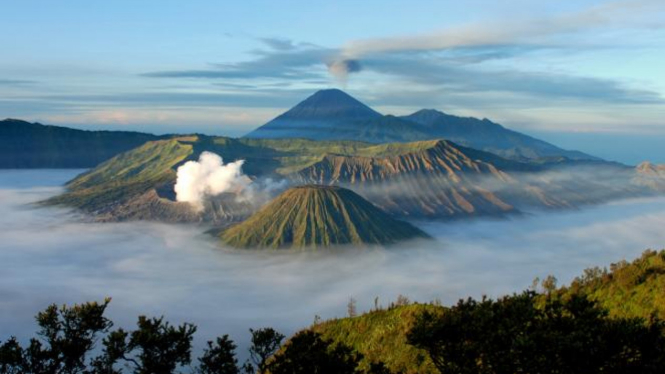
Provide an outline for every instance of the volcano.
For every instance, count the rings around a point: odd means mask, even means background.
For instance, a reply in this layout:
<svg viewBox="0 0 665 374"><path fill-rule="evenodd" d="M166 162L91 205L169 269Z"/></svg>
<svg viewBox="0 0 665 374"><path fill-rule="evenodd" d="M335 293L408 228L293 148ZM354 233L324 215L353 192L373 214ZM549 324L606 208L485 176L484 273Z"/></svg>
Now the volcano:
<svg viewBox="0 0 665 374"><path fill-rule="evenodd" d="M304 185L287 190L245 221L218 234L223 242L234 247L243 248L299 248L326 247L336 245L385 245L416 238L428 238L427 234L405 222L394 219L357 194L350 190L338 187L315 185Z"/></svg>
<svg viewBox="0 0 665 374"><path fill-rule="evenodd" d="M286 112L245 136L251 138L305 138L318 139L323 136L322 130L333 130L358 121L364 121L381 118L382 115L346 93L337 89L328 89L318 91Z"/></svg>

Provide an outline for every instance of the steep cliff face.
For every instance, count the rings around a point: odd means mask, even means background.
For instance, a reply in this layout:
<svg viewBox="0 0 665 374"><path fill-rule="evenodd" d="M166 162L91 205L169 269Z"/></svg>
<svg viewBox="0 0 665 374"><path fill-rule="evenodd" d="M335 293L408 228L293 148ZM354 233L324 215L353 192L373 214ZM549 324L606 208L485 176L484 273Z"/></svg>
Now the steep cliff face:
<svg viewBox="0 0 665 374"><path fill-rule="evenodd" d="M524 193L524 198L540 205L554 206L562 204L534 186L521 186L517 180L490 163L477 158L473 159L452 143L440 140L424 142L412 151L392 155L400 150L387 150L375 157L357 156L327 155L320 161L298 172L292 178L300 183L315 183L327 185L342 185L353 189L386 211L396 215L420 218L438 218L482 214L486 215L499 214L515 211L514 206L506 197L515 195L507 192L517 189ZM492 191L503 191L498 194ZM490 159L495 156L487 155Z"/></svg>
<svg viewBox="0 0 665 374"><path fill-rule="evenodd" d="M292 248L325 247L336 245L384 245L415 238L427 238L426 234L409 224L394 219L352 191L337 187L313 185L290 188L245 221L220 233L221 240L231 246L242 248Z"/></svg>

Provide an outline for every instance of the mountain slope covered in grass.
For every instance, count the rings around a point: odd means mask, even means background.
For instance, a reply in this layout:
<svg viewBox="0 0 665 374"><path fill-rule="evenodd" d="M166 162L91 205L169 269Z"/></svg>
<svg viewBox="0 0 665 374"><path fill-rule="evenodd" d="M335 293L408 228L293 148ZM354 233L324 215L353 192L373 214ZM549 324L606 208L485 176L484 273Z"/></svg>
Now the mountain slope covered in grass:
<svg viewBox="0 0 665 374"><path fill-rule="evenodd" d="M380 245L391 244L405 240L428 237L424 232L407 223L394 219L352 191L343 188L313 185L290 188L243 222L227 229L219 234L222 241L229 245L240 248L294 248L325 247L333 245Z"/></svg>

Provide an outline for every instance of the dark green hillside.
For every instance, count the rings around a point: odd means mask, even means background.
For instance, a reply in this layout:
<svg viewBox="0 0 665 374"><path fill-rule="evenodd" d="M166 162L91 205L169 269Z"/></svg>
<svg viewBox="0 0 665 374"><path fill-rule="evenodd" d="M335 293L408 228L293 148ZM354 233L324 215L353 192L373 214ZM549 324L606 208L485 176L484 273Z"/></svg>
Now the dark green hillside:
<svg viewBox="0 0 665 374"><path fill-rule="evenodd" d="M352 191L343 188L309 185L292 188L283 193L245 221L220 233L220 238L229 245L241 248L294 248L317 247L336 245L356 245L389 244L408 239L428 237L425 233L407 223L395 220Z"/></svg>
<svg viewBox="0 0 665 374"><path fill-rule="evenodd" d="M119 131L87 131L55 126L50 126L13 119L0 120L0 168L90 168L120 153L135 148L148 141L161 138L151 134Z"/></svg>
<svg viewBox="0 0 665 374"><path fill-rule="evenodd" d="M440 307L424 304L403 305L383 310L374 310L358 316L330 320L315 324L310 329L321 334L323 338L332 342L349 346L364 356L361 366L366 367L373 362L383 362L393 373L438 373L431 356L448 358L464 364L463 368L470 370L488 363L474 357L486 357L493 367L503 367L499 372L520 372L516 367L531 368L525 372L551 372L556 367L565 367L567 363L576 365L560 372L578 373L599 372L661 372L663 366L653 366L653 362L664 359L662 347L654 344L665 340L662 321L665 316L665 251L649 250L632 262L621 261L606 269L588 269L568 286L557 289L551 278L543 282L542 293L527 291L498 299L460 300L456 306ZM433 349L428 352L411 344ZM630 371L633 365L643 370ZM440 364L447 365L444 359Z"/></svg>
<svg viewBox="0 0 665 374"><path fill-rule="evenodd" d="M328 320L312 326L311 330L320 333L324 339L347 345L364 356L361 367L367 367L374 362L383 362L393 373L416 374L431 374L438 373L426 351L417 348L407 343L407 335L419 315L425 312L438 313L443 313L446 308L427 304L412 304L397 306L387 309L374 310L357 317Z"/></svg>
<svg viewBox="0 0 665 374"><path fill-rule="evenodd" d="M566 295L583 294L596 301L609 310L611 315L617 317L639 317L649 319L653 314L665 320L665 250L659 252L648 250L639 258L631 262L622 261L611 265L609 269L592 268L586 270L584 275L578 278L568 287L563 288L560 292Z"/></svg>

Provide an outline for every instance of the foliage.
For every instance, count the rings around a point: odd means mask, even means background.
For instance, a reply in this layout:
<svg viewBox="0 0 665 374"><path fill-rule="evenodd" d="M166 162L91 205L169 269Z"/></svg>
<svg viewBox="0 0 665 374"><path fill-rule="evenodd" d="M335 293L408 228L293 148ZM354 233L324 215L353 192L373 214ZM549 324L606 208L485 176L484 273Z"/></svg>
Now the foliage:
<svg viewBox="0 0 665 374"><path fill-rule="evenodd" d="M39 326L38 338L31 339L28 346L23 348L15 338L10 338L0 346L0 373L43 374L107 374L122 373L116 368L122 363L129 365L135 374L173 373L178 366L186 365L190 363L192 336L196 330L195 326L186 323L177 327L172 326L161 318L138 317L137 330L128 333L122 329L111 331L112 322L103 315L110 301L108 298L104 303L87 303L70 307L51 305L37 315L36 320ZM98 338L104 334L102 354L89 360L87 356L93 351Z"/></svg>
<svg viewBox="0 0 665 374"><path fill-rule="evenodd" d="M580 294L587 295L590 299L595 300L608 310L611 316L620 317L639 317L647 319L653 315L665 320L665 272L665 251L659 251L647 250L637 259L630 263L623 261L611 265L609 269L594 268L585 270L583 275L575 279L569 287L562 288L559 292L564 295Z"/></svg>
<svg viewBox="0 0 665 374"><path fill-rule="evenodd" d="M198 374L238 374L240 373L235 356L235 350L237 347L229 337L227 334L222 337L218 337L215 343L208 341L207 346L203 354L199 359L199 363Z"/></svg>
<svg viewBox="0 0 665 374"><path fill-rule="evenodd" d="M266 362L280 347L285 336L282 334L271 328L263 328L256 330L250 328L251 338L251 345L249 349L250 355L254 365L257 367L259 372L264 372L266 368Z"/></svg>
<svg viewBox="0 0 665 374"><path fill-rule="evenodd" d="M227 335L208 342L195 367L190 367L192 342L196 327L187 323L174 327L162 318L139 317L135 331L112 330L112 322L103 315L110 301L69 306L50 306L35 316L39 332L24 346L13 336L0 344L0 374L70 374L171 373L189 369L200 374L237 374L241 372L270 374L291 373L486 373L490 374L513 373L660 373L665 365L665 325L661 319L665 252L648 251L632 263L620 262L607 269L589 269L568 287L557 288L554 276L542 282L542 294L532 290L498 299L462 300L449 309L436 305L413 304L402 294L387 310L380 307L377 299L375 310L355 317L316 322L313 326L296 334L282 346L284 336L271 328L251 329L251 361L239 368L235 354L236 346ZM350 305L355 315L355 300L350 300Z"/></svg>
<svg viewBox="0 0 665 374"><path fill-rule="evenodd" d="M273 357L268 364L268 370L270 374L309 374L313 373L324 374L353 374L358 373L357 368L362 356L356 353L349 347L342 344L331 343L321 338L321 335L310 330L306 330L298 333L288 341L284 348Z"/></svg>
<svg viewBox="0 0 665 374"><path fill-rule="evenodd" d="M27 347L23 349L15 338L11 338L0 346L0 373L54 373L85 373L87 354L93 349L98 335L108 332L113 323L102 315L111 300L107 299L102 303L93 302L69 307L65 306L59 307L54 304L49 306L35 317L39 327L38 338L31 339Z"/></svg>
<svg viewBox="0 0 665 374"><path fill-rule="evenodd" d="M436 369L425 351L408 344L406 336L415 322L417 316L426 311L436 314L445 312L443 307L427 304L413 304L398 306L393 303L393 307L389 309L381 309L377 300L376 309L353 318L346 318L329 320L313 325L310 330L320 333L323 339L349 346L364 356L360 364L360 369L369 370L373 366L381 364L394 373L419 374L436 373Z"/></svg>
<svg viewBox="0 0 665 374"><path fill-rule="evenodd" d="M424 313L418 317L415 325L408 335L409 343L427 351L440 373L570 373L660 373L665 362L665 338L663 334L664 324L658 320L646 321L636 318L612 319L607 316L607 312L595 303L578 294L565 299L552 296L547 299L543 306L538 305L539 295L532 291L527 291L522 294L504 297L495 301L485 298L479 301L471 299L461 301L443 314Z"/></svg>
<svg viewBox="0 0 665 374"><path fill-rule="evenodd" d="M16 338L12 337L0 345L0 374L120 374L128 372L136 374L171 374L190 366L191 361L192 339L197 327L187 323L177 326L172 326L162 318L138 317L137 330L129 331L119 329L111 331L112 322L103 315L110 299L102 303L88 303L80 305L57 307L53 304L37 315L40 339L32 339L27 347L23 348ZM256 367L249 362L239 368L235 353L236 346L227 334L209 342L192 371L198 374L225 374L254 373L257 368L260 374L296 373L349 373L386 374L391 372L380 362L372 363L368 370L362 371L359 365L362 356L346 345L335 343L322 339L320 334L310 331L297 334L282 348L283 335L271 328L249 329L252 335L250 353ZM95 343L103 335L101 350L95 350ZM88 359L88 355L93 351L100 352L98 356Z"/></svg>

